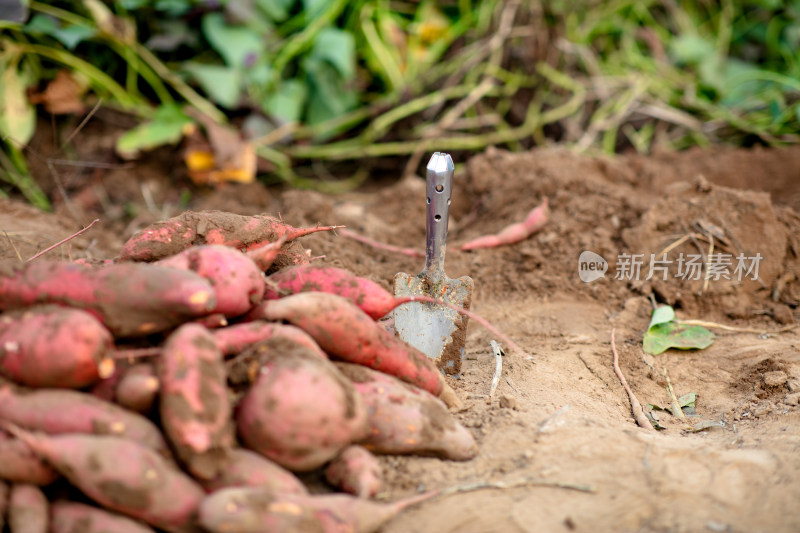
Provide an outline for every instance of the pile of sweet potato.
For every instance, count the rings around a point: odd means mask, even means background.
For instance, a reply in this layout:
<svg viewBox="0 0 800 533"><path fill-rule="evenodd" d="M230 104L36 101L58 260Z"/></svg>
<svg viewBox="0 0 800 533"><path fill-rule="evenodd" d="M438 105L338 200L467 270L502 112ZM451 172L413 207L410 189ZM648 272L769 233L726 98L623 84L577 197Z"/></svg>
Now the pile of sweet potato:
<svg viewBox="0 0 800 533"><path fill-rule="evenodd" d="M270 531L371 532L405 507L433 494L388 504L372 500L382 489L381 465L374 454L425 454L452 460L470 460L478 451L471 434L449 413L460 402L432 361L388 332L376 321L394 307L396 299L379 285L344 270L312 264L294 239L326 228L296 229L271 216L245 217L218 212L188 213L141 230L126 243L119 258L96 265L43 260L0 264L0 532L5 525L11 533L58 532L263 532ZM337 494L313 495L294 473L319 471Z"/></svg>

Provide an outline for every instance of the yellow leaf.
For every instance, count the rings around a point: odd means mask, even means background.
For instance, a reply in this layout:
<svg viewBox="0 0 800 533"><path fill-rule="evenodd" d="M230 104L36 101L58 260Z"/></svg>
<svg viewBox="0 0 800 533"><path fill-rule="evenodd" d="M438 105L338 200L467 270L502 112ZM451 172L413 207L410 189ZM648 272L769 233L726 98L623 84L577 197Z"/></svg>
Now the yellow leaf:
<svg viewBox="0 0 800 533"><path fill-rule="evenodd" d="M26 145L32 137L35 130L36 122L35 110L28 100L26 93L26 84L21 73L17 69L17 61L10 64L3 62L0 66L3 70L0 80L0 116L0 134L6 136L22 145Z"/></svg>

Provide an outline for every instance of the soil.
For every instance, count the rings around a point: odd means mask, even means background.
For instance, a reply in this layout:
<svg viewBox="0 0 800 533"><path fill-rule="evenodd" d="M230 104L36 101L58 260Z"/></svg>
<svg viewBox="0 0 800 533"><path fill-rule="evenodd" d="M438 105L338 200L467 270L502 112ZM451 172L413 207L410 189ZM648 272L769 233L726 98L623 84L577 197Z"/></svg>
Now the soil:
<svg viewBox="0 0 800 533"><path fill-rule="evenodd" d="M494 398L487 397L495 368L490 332L470 323L461 375L447 378L466 406L455 415L471 431L481 448L478 457L466 463L419 457L381 457L386 483L384 497L393 500L424 490L466 485L474 490L451 493L407 510L383 527L383 533L441 532L682 531L783 532L800 530L800 329L768 334L715 330L716 339L708 349L644 354L641 341L654 303L671 303L680 319L700 319L760 331L785 329L800 320L800 147L781 149L712 149L644 156L587 157L559 149L543 149L515 155L495 148L471 158L455 177L446 268L449 277L471 276L475 283L471 306L534 356L530 360L508 352ZM102 224L48 254L52 257L104 259L116 256L126 238L148 223L188 210L217 209L243 214L276 214L292 225L338 224L383 243L422 249L424 245L424 180L413 177L338 196L252 184L199 190L186 184L170 152L161 150L127 168L81 170L61 178L70 203L58 202L55 214L44 214L17 201L0 200L0 258L26 257L68 235L97 216ZM373 248L335 233L318 233L298 241L321 263L345 267L389 287L396 272L416 273L423 267L421 259ZM615 331L620 368L641 403L669 407L666 375L677 395L696 392L695 414L680 420L667 411L656 411L663 431L645 430L634 423L628 398L612 368L611 330ZM520 220L546 197L552 213L546 227L525 241L499 248L460 253L458 244ZM733 256L729 279L678 279L678 256L708 253L711 234L714 252ZM579 277L579 255L591 250L609 261L604 277L587 283ZM108 136L94 133L100 140L76 154L83 160L107 162ZM760 256L758 276L735 277L736 255ZM649 258L691 233L667 253L672 265L648 279ZM625 275L623 254L646 254L640 277Z"/></svg>

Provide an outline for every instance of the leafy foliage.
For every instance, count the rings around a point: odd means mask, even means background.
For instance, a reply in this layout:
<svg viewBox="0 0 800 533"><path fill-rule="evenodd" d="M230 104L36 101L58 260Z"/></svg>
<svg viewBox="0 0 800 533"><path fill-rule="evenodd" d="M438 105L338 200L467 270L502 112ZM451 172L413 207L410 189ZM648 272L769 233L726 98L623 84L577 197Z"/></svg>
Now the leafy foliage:
<svg viewBox="0 0 800 533"><path fill-rule="evenodd" d="M494 143L520 150L553 138L580 151L650 150L654 146L676 148L724 141L739 145L797 143L800 135L800 1L752 0L696 3L686 0L543 1L491 0L420 1L354 0L64 0L27 2L29 14L22 23L0 21L0 60L7 78L0 103L5 121L0 126L6 141L0 162L13 186L26 190L29 200L44 207L19 152L32 135L32 107L20 94L53 78L59 69L80 71L102 103L132 111L149 122L126 139L154 131L152 139L139 137L140 148L176 139L160 128L164 110L187 104L220 124L234 116L259 125L258 154L272 163L275 176L297 186L317 186L317 182L302 177L307 162L410 155L407 170L414 170L420 153L433 149L473 152ZM326 190L341 188L328 182ZM20 188L18 177L29 182Z"/></svg>

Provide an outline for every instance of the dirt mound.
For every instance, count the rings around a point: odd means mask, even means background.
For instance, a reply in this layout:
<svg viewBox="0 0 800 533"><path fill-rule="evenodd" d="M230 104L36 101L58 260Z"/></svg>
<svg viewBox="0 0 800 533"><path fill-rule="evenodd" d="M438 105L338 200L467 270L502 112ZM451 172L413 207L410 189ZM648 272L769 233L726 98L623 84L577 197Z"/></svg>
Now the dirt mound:
<svg viewBox="0 0 800 533"><path fill-rule="evenodd" d="M650 156L584 157L561 150L539 150L518 155L495 149L475 156L455 178L446 269L449 277L469 275L476 281L472 307L535 355L532 362L506 356L495 400L486 402L496 363L487 343L493 336L472 324L467 335L467 356L460 379L447 378L467 406L458 416L480 444L479 457L469 462L449 462L434 458L382 457L389 499L424 490L462 485L466 488L407 511L384 527L383 533L583 531L800 531L800 405L800 333L796 330L767 334L719 330L713 345L702 351L668 351L655 357L643 354L641 343L654 299L676 305L679 317L712 320L757 331L775 331L800 319L800 215L791 207L799 202L800 148L784 150L712 150ZM424 180L409 178L371 190L330 197L312 192L230 186L215 191L195 192L186 209L223 209L246 214L265 212L296 226L337 224L381 242L420 249L424 248ZM100 216L103 225L53 253L57 256L114 256L127 236L151 221L177 214L181 190L173 185L168 164L146 163L158 211L141 204L134 171L113 170L105 177L93 175L91 187L115 188L114 202L130 202L135 218L121 216L123 208L105 210L100 204L83 203L85 222ZM319 262L347 268L389 287L394 273L421 271L423 260L373 248L337 234L316 234L298 240ZM13 243L24 258L79 227L64 215L45 215L0 199L0 256L15 258ZM677 396L696 392L695 417L684 420L660 410L663 432L648 432L633 423L628 399L611 367L610 330L615 327L621 369L641 403L668 406L667 374ZM762 255L757 279L686 280L676 277L680 253L707 256L713 238L714 253ZM513 246L469 252L458 252L458 244L520 220L546 197L552 217L542 231ZM622 254L657 254L688 234L694 235L670 249L666 277L615 279ZM609 261L604 278L581 282L579 257L588 250ZM691 431L700 421L712 422L704 431ZM123 182L132 193L123 198Z"/></svg>

